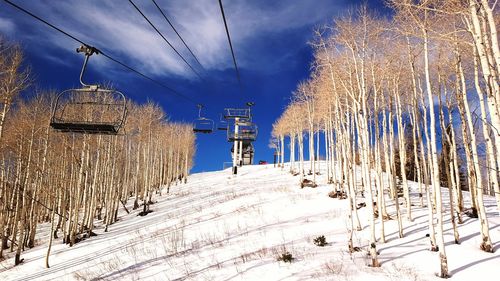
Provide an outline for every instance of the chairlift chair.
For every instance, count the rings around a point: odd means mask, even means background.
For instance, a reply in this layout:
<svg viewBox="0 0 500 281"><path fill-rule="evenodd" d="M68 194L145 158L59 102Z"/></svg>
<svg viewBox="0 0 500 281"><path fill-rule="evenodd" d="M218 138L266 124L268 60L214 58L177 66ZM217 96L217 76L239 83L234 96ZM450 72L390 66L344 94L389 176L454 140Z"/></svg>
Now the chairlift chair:
<svg viewBox="0 0 500 281"><path fill-rule="evenodd" d="M199 111L198 119L194 120L193 131L193 132L198 133L203 133L208 134L213 132L214 130L214 121L210 119L201 116L201 110L203 106L200 104L198 105Z"/></svg>
<svg viewBox="0 0 500 281"><path fill-rule="evenodd" d="M229 122L228 124L227 120L223 119L223 118L222 114L221 117L218 123L217 129L223 131L227 131L228 129Z"/></svg>
<svg viewBox="0 0 500 281"><path fill-rule="evenodd" d="M256 124L248 121L244 121L246 122L238 122L238 131L237 135L233 130L228 130L227 136L227 140L230 142L237 141L248 141L252 142L256 140L258 132L258 128Z"/></svg>
<svg viewBox="0 0 500 281"><path fill-rule="evenodd" d="M50 126L54 129L61 132L71 132L93 134L107 134L116 135L124 125L126 117L126 97L120 92L115 90L105 89L101 89L99 85L88 85L83 82L83 78L89 58L94 53L99 54L98 50L92 47L86 46L82 46L76 50L85 54L85 60L80 75L80 82L83 88L75 89L69 89L62 92L57 96L54 106L50 123Z"/></svg>

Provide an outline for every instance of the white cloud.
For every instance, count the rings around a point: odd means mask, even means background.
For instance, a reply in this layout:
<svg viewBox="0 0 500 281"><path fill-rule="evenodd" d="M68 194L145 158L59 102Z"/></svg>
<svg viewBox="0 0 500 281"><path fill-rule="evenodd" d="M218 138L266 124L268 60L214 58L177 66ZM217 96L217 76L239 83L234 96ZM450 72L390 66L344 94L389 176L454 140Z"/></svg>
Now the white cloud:
<svg viewBox="0 0 500 281"><path fill-rule="evenodd" d="M86 42L104 50L123 61L149 74L158 75L179 76L191 78L195 77L191 71L157 34L134 8L127 1L77 0L57 1L57 5L52 1L18 1L17 3ZM338 11L340 4L336 5L327 0L291 0L278 2L268 1L224 1L224 6L236 54L240 67L251 67L259 55L252 52L252 45L266 36L314 24L326 19ZM175 0L171 1L156 0L168 16L206 69L211 70L221 70L232 67L232 61L218 4L216 0ZM48 51L52 52L64 50L73 53L78 44L20 13L9 8L9 19L0 17L0 31L14 28L12 21L21 21L23 32L18 34L22 40L28 40L45 47L49 46ZM157 10L151 1L133 0L141 9L194 67L196 63ZM91 66L117 67L104 59L92 59ZM51 53L46 56L57 56L57 53Z"/></svg>
<svg viewBox="0 0 500 281"><path fill-rule="evenodd" d="M11 20L6 18L0 17L0 33L3 34L11 34L13 33L15 29L15 25Z"/></svg>

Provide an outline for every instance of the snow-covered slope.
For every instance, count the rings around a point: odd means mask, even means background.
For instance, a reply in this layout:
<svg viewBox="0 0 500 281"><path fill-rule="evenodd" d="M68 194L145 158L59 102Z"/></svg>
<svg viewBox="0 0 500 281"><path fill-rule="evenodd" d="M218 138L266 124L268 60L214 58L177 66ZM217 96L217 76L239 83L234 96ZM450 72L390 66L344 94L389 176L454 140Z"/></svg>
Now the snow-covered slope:
<svg viewBox="0 0 500 281"><path fill-rule="evenodd" d="M120 218L105 234L102 228L96 228L97 236L70 247L63 245L60 238L54 241L49 269L44 268L44 258L46 251L47 225L42 226L39 246L23 252L24 264L14 268L12 258L0 263L0 280L211 280L439 280L434 275L439 268L437 253L428 251L429 245L426 222L426 209L420 209L415 201L413 224L404 220L405 238L398 239L396 220L386 222L387 243L378 245L382 268L369 268L366 252L368 226L364 207L360 214L364 230L355 234L354 244L364 250L351 255L347 251L347 200L331 199L327 195L332 188L324 184L316 188L299 189L298 178L271 166L244 166L237 177L231 176L229 170L191 175L188 183L173 186L170 193L155 197L157 203L151 206L153 212L143 217L137 216L138 210L127 214L121 211ZM500 222L493 199L487 198L492 239L496 253L490 254L479 251L479 228L477 220L464 217L465 222L459 227L462 245L454 245L448 216L445 226L448 258L452 280L471 280L482 277L493 280L500 276ZM295 258L290 264L276 259L287 251ZM312 241L323 234L328 244L324 247L317 247ZM326 181L320 177L320 183Z"/></svg>

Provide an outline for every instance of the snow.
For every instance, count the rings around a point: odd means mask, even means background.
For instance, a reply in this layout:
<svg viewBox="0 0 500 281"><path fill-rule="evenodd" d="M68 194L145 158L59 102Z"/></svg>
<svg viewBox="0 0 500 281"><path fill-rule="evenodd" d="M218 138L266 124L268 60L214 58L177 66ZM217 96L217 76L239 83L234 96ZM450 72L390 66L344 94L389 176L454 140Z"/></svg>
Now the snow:
<svg viewBox="0 0 500 281"><path fill-rule="evenodd" d="M241 167L238 177L232 176L230 169L214 172L193 174L187 183L173 186L170 193L155 196L157 202L151 206L153 212L143 217L137 215L139 209L126 214L121 208L118 221L105 233L101 224L96 227L97 236L71 246L62 244L61 238L55 239L50 258L51 268L43 267L47 244L49 224L40 225L38 246L23 252L24 264L13 268L12 253L8 253L9 258L0 263L0 280L378 280L440 280L435 275L439 270L438 253L429 251L427 220L427 208L420 208L417 197L413 197L413 223L403 219L405 237L399 240L396 219L385 223L386 243L377 243L381 268L368 267L370 260L366 253L369 231L366 208L359 209L363 230L354 233L354 244L363 250L352 254L347 251L348 227L347 200L330 199L327 195L332 188L325 184L324 174L318 177L319 187L299 189L299 178L271 165ZM454 245L449 215L445 217L445 237L451 280L495 279L500 273L500 221L494 198L485 197L495 254L480 251L479 221L464 216L464 223L459 226L461 245ZM313 243L314 238L325 235L328 245L320 248ZM291 253L294 259L290 264L276 259L285 252ZM418 189L416 183L410 183L412 190ZM446 202L448 193L443 189ZM392 216L394 208L389 207Z"/></svg>

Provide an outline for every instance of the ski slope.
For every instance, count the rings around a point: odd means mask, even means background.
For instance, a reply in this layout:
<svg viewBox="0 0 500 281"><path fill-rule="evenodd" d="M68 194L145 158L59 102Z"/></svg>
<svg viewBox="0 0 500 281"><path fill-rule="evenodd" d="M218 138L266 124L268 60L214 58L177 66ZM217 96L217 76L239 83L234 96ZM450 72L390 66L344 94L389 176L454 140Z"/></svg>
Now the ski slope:
<svg viewBox="0 0 500 281"><path fill-rule="evenodd" d="M399 240L396 220L387 221L385 225L387 243L377 245L381 268L371 268L366 265L370 262L366 254L369 230L366 208L359 209L363 230L354 234L354 245L362 250L350 255L347 250L348 229L347 200L331 199L327 195L331 188L321 174L318 188L299 188L299 179L284 170L267 165L242 167L234 178L228 170L190 175L188 183L172 186L170 194L159 194L154 197L153 212L143 217L136 215L141 210L135 210L128 214L121 208L118 222L110 226L105 234L101 225L97 225L95 231L98 235L70 247L63 244L61 238L54 241L50 258L51 268L43 267L47 245L49 224L42 224L36 247L23 252L24 264L13 268L12 252L6 254L10 257L0 263L0 280L377 280L441 280L434 275L439 271L438 253L429 251L429 240L427 236L427 209L419 208L415 193L414 222L403 221L405 237ZM445 235L451 280L472 280L479 277L493 280L500 275L500 221L493 197L485 199L490 219L491 236L496 253L485 253L479 250L480 237L478 220L464 216L464 224L459 226L461 245L455 245L448 215L446 219ZM323 234L328 244L323 247L316 246L312 240ZM290 264L276 259L286 252L291 253L294 259Z"/></svg>

